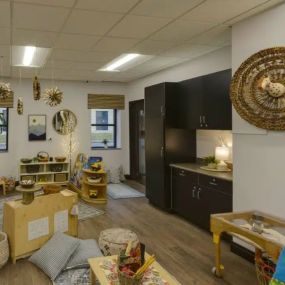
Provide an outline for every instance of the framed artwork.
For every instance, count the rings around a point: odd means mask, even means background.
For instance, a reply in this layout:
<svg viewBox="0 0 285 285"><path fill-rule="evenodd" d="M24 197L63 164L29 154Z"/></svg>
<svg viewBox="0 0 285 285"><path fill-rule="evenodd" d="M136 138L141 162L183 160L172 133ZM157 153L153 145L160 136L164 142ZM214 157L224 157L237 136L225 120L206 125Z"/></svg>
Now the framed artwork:
<svg viewBox="0 0 285 285"><path fill-rule="evenodd" d="M46 115L29 115L28 118L28 133L29 141L41 141L46 140Z"/></svg>

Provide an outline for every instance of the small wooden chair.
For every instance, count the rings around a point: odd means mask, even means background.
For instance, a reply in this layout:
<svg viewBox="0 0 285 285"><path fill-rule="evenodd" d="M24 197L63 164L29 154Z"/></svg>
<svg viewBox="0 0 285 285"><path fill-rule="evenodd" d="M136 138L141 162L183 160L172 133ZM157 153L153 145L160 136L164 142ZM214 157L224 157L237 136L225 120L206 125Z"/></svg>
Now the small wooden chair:
<svg viewBox="0 0 285 285"><path fill-rule="evenodd" d="M2 186L4 196L5 194L6 196L6 186L4 181L0 181L0 186Z"/></svg>

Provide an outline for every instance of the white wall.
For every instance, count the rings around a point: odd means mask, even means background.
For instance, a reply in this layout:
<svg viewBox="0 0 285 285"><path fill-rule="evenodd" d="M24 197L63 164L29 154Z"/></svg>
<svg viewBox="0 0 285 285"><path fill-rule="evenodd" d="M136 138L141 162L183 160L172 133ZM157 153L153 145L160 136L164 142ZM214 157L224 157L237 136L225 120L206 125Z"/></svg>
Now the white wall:
<svg viewBox="0 0 285 285"><path fill-rule="evenodd" d="M22 80L21 84L16 80L10 80L11 86L15 93L15 102L19 96L22 96L24 101L24 115L18 115L16 109L16 101L14 104L14 108L10 109L9 120L9 151L6 153L0 153L0 175L10 175L17 176L18 172L18 165L20 158L27 157L34 157L41 150L47 151L52 156L61 155L64 153L63 140L67 138L58 134L54 131L51 122L54 114L61 109L68 109L74 112L77 116L78 124L76 128L74 137L78 144L77 152L83 152L89 155L103 156L107 165L120 165L123 160L126 144L125 138L122 136L122 149L118 150L101 150L91 151L90 124L90 110L87 109L87 93L94 93L119 94L126 94L126 87L124 84L96 83L90 83L66 81L61 81L55 82L64 93L64 98L62 103L58 106L54 107L50 107L43 102L43 100L37 101L33 101L32 86L32 80ZM52 141L32 142L28 142L28 114L47 114L47 138L52 138ZM41 86L42 92L46 88L51 86L52 82L41 80ZM125 111L121 111L121 116L122 122L125 122Z"/></svg>
<svg viewBox="0 0 285 285"><path fill-rule="evenodd" d="M285 132L280 132L264 131L248 124L234 112L233 118L234 176L234 211L243 210L258 209L277 216L285 217L285 209L284 205L285 195L285 170L284 166L285 156ZM254 53L262 49L277 46L285 46L285 30L281 27L285 27L285 3L268 11L237 24L233 26L232 33L232 57L233 71L235 71L244 60Z"/></svg>
<svg viewBox="0 0 285 285"><path fill-rule="evenodd" d="M162 71L138 80L134 81L129 84L127 89L128 99L130 101L142 99L144 98L144 88L151 85L167 81L172 82L176 82L211 73L231 68L231 47L226 47L207 54L188 62ZM204 156L204 154L208 152L206 147L206 150L204 145L208 145L212 150L213 143L213 139L210 132L206 134L210 135L209 141L205 143L206 137L204 132L203 139L203 146L197 149L197 156L200 157ZM129 143L128 124L128 114L126 115L126 119L125 124L126 124L124 136L126 140L126 147ZM129 153L125 153L124 158L124 163L127 173L129 170ZM199 141L196 142L200 145ZM128 107L127 110L127 114L128 113Z"/></svg>

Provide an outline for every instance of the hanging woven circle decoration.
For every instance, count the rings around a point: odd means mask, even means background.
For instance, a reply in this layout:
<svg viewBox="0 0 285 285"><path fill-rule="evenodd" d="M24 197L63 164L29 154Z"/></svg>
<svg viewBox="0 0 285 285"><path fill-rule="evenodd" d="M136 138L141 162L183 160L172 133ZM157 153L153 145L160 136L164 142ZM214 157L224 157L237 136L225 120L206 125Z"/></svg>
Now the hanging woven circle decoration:
<svg viewBox="0 0 285 285"><path fill-rule="evenodd" d="M234 75L231 84L231 99L234 107L241 117L257 127L270 130L285 130L285 47L276 47L262 50L248 58L238 69Z"/></svg>
<svg viewBox="0 0 285 285"><path fill-rule="evenodd" d="M10 87L10 84L8 83L1 82L0 85L0 101L1 99L3 100L7 99L9 97L13 96L13 92Z"/></svg>
<svg viewBox="0 0 285 285"><path fill-rule="evenodd" d="M43 96L43 99L45 103L52 107L55 106L59 105L62 101L63 97L63 92L58 89L60 88L56 87L54 88L50 88L45 90L45 92Z"/></svg>

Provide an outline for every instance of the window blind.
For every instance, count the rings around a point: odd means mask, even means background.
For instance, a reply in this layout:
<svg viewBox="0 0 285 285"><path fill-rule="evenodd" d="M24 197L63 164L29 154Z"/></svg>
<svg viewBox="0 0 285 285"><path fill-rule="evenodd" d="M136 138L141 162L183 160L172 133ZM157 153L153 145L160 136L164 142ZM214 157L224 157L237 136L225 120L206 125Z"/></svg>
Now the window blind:
<svg viewBox="0 0 285 285"><path fill-rule="evenodd" d="M0 99L0 108L13 108L14 97L12 94L11 96L7 96L9 97L5 99Z"/></svg>
<svg viewBox="0 0 285 285"><path fill-rule="evenodd" d="M119 95L101 94L88 94L88 109L117 109L121 110L125 109L125 96L123 95Z"/></svg>

